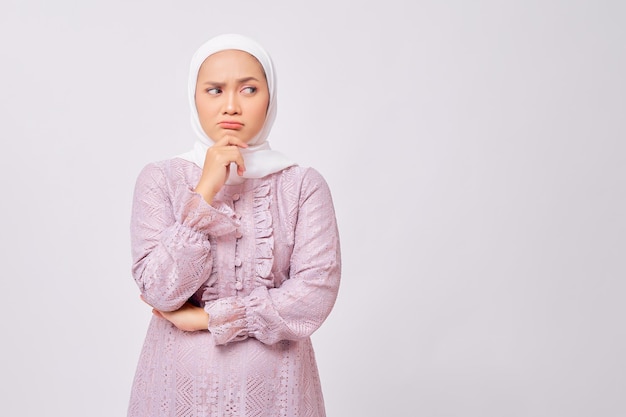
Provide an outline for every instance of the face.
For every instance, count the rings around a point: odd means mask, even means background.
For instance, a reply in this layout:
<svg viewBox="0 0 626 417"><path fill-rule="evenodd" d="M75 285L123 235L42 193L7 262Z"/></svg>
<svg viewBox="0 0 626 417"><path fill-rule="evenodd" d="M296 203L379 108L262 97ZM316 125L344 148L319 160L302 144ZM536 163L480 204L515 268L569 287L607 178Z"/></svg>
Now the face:
<svg viewBox="0 0 626 417"><path fill-rule="evenodd" d="M264 124L269 102L269 92L265 74L261 65L253 56L245 52L237 50L224 50L209 56L200 67L198 74L195 95L195 102L201 126L209 138L216 142L226 136L234 136L247 143L261 130Z"/></svg>

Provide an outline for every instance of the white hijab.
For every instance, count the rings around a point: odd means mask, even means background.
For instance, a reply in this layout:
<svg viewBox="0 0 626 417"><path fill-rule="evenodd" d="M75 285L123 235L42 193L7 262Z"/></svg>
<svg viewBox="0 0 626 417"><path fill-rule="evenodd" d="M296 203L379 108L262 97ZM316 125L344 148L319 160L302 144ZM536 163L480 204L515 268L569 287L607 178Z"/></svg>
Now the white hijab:
<svg viewBox="0 0 626 417"><path fill-rule="evenodd" d="M244 51L255 57L263 67L268 85L269 95L269 103L265 122L259 133L248 142L249 147L240 149L246 168L243 178L236 174L236 166L231 166L230 175L226 182L228 184L234 184L243 182L245 178L261 178L295 164L282 153L272 150L267 139L276 116L277 103L276 94L276 78L273 63L268 53L254 40L238 34L224 34L213 38L206 42L196 51L191 60L188 84L188 96L191 112L191 119L192 127L197 136L197 139L192 150L177 157L193 162L201 168L203 167L207 150L214 142L203 130L200 123L195 103L195 95L198 72L203 62L211 55L218 52L231 49Z"/></svg>

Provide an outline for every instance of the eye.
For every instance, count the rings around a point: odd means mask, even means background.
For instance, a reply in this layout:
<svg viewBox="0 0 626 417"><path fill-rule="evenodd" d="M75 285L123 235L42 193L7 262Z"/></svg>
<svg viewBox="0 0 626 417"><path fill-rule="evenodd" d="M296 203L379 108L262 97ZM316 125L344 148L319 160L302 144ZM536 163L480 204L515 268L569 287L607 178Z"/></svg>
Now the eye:
<svg viewBox="0 0 626 417"><path fill-rule="evenodd" d="M257 87L249 86L245 87L240 91L245 94L253 94L258 90Z"/></svg>
<svg viewBox="0 0 626 417"><path fill-rule="evenodd" d="M206 92L210 95L216 95L222 92L222 90L220 88L216 87L212 88L210 88L206 89Z"/></svg>

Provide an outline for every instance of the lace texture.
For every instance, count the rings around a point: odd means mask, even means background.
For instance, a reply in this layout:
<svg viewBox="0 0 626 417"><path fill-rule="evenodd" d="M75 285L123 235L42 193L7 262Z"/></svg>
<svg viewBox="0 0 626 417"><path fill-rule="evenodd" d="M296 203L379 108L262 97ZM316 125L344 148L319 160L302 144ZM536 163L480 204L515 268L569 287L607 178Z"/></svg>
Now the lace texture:
<svg viewBox="0 0 626 417"><path fill-rule="evenodd" d="M324 322L334 305L339 287L341 263L337 228L330 192L324 180L314 169L291 167L270 176L224 187L211 206L192 190L202 172L194 165L179 158L148 165L139 175L135 190L131 228L134 279L145 298L157 308L174 310L188 300L204 307L210 317L208 331L182 332L165 320L153 316L150 323L135 375L128 411L129 417L226 417L325 417L323 397L310 335Z"/></svg>

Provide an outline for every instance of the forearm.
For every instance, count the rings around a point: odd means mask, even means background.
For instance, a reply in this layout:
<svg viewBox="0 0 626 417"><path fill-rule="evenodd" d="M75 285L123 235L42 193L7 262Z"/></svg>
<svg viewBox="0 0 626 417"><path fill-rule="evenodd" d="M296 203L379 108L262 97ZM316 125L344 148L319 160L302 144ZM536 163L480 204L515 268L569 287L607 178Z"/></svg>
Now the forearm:
<svg viewBox="0 0 626 417"><path fill-rule="evenodd" d="M210 302L205 306L205 310L210 314L209 329L215 336L217 344L221 344L252 337L270 345L280 340L299 340L310 336L326 319L333 307L338 293L341 273L341 261L339 237L331 196L327 186L319 174L310 171L310 176L305 179L300 202L295 230L295 244L290 256L288 278L275 288L260 286L254 289L250 295L245 297L229 297Z"/></svg>
<svg viewBox="0 0 626 417"><path fill-rule="evenodd" d="M313 271L307 276L296 276L289 279L277 288L257 287L250 295L243 297L235 296L218 299L205 305L205 311L211 316L207 327L214 336L218 345L253 337L266 344L273 344L281 340L300 340L311 336L322 324L331 312L338 294L340 275L339 253L326 271L321 270Z"/></svg>
<svg viewBox="0 0 626 417"><path fill-rule="evenodd" d="M153 313L158 317L168 320L178 328L184 331L208 331L209 316L204 309L187 302L180 308L174 311L168 312L153 309Z"/></svg>
<svg viewBox="0 0 626 417"><path fill-rule="evenodd" d="M198 289L209 277L211 266L210 244L206 236L182 225L177 224L163 232L158 242L139 242L134 248L138 254L132 269L134 278L146 302L158 309L164 311L172 311L181 307Z"/></svg>
<svg viewBox="0 0 626 417"><path fill-rule="evenodd" d="M131 221L131 243L133 262L132 273L137 284L147 301L154 307L163 311L172 311L181 307L209 277L211 269L211 251L209 235L217 236L234 231L238 224L231 209L226 204L218 204L218 208L209 205L185 183L169 184L170 180L159 166L151 164L144 169L138 178L134 196L133 209Z"/></svg>

